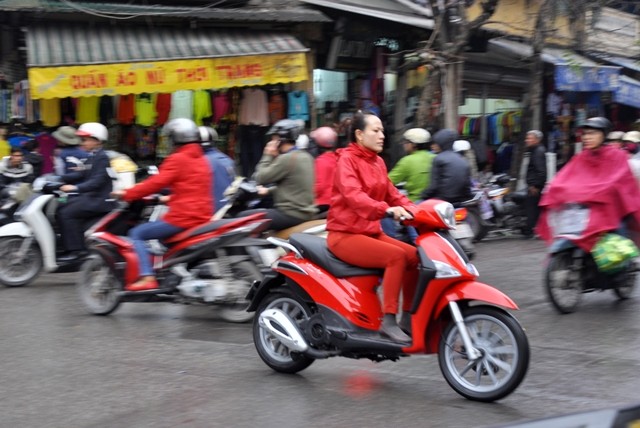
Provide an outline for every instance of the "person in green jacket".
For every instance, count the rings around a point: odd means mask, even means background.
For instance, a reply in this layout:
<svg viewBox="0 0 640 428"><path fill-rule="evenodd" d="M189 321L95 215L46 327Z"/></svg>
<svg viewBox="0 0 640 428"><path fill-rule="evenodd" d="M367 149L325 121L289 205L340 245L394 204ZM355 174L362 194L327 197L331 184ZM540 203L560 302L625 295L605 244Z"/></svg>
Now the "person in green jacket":
<svg viewBox="0 0 640 428"><path fill-rule="evenodd" d="M429 151L429 144L431 140L431 135L427 130L420 128L412 128L404 132L401 142L406 155L400 159L388 175L391 181L395 185L404 182L404 187L410 200L415 203L421 201L421 192L429 185L431 176L431 168L435 155ZM386 218L381 221L382 230L388 235L395 238L399 238L398 229L398 224L392 219ZM413 242L417 236L415 229L407 228L408 238Z"/></svg>
<svg viewBox="0 0 640 428"><path fill-rule="evenodd" d="M429 143L431 139L431 135L427 130L420 128L413 128L406 131L403 135L402 143L406 155L399 160L395 166L389 173L389 177L393 184L397 185L402 182L406 182L405 187L408 194L408 198L415 203L421 199L420 194L430 183L432 163L435 155L429 151Z"/></svg>

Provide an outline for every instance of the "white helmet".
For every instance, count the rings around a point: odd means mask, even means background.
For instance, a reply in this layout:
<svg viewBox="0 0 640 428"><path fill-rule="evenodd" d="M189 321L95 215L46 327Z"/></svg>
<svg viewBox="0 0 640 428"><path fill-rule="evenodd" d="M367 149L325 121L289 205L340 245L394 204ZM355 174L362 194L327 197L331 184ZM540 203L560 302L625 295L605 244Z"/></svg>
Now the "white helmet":
<svg viewBox="0 0 640 428"><path fill-rule="evenodd" d="M106 142L108 139L108 130L103 124L95 122L89 122L81 125L76 132L76 135L83 137L90 137L95 139L101 142Z"/></svg>
<svg viewBox="0 0 640 428"><path fill-rule="evenodd" d="M209 126L199 126L198 128L200 135L201 142L202 146L207 147L214 145L218 141L219 137L217 131L213 128Z"/></svg>
<svg viewBox="0 0 640 428"><path fill-rule="evenodd" d="M458 152L470 150L471 148L469 141L465 140L458 140L454 141L453 146L452 148L454 152Z"/></svg>
<svg viewBox="0 0 640 428"><path fill-rule="evenodd" d="M309 137L305 134L300 134L296 140L295 148L305 150L309 148Z"/></svg>

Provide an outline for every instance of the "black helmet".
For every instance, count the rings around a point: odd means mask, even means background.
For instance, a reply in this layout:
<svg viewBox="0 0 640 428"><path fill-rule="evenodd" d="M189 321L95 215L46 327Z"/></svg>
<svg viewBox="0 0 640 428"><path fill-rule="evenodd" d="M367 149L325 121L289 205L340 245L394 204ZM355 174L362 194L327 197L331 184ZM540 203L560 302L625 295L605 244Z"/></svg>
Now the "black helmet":
<svg viewBox="0 0 640 428"><path fill-rule="evenodd" d="M184 118L176 118L168 122L163 129L163 134L167 137L169 141L176 145L197 142L201 142L200 132L196 124L192 120Z"/></svg>
<svg viewBox="0 0 640 428"><path fill-rule="evenodd" d="M603 117L593 117L585 120L580 126L580 128L587 128L596 129L602 131L606 135L613 126L611 122L607 118Z"/></svg>
<svg viewBox="0 0 640 428"><path fill-rule="evenodd" d="M277 122L268 130L267 135L270 136L277 134L282 140L286 140L294 145L301 131L299 123L297 121L290 119L284 119Z"/></svg>

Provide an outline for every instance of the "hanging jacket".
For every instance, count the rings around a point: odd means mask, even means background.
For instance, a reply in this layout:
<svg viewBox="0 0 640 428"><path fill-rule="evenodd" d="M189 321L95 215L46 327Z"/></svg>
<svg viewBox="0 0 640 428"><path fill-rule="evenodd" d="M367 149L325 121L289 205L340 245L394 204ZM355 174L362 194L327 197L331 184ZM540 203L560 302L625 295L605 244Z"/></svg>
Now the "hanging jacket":
<svg viewBox="0 0 640 428"><path fill-rule="evenodd" d="M211 195L212 177L211 169L199 144L191 143L182 146L164 160L159 169L159 174L155 175L127 190L122 198L126 201L133 201L166 188L170 188L171 196L168 204L169 210L164 216L163 220L175 226L183 228L190 228L208 222L213 214L213 200Z"/></svg>
<svg viewBox="0 0 640 428"><path fill-rule="evenodd" d="M380 220L385 217L387 209L393 206L413 207L411 201L397 190L387 175L387 170L383 159L374 152L360 146L352 142L348 147L337 151L338 159L334 179L331 203L327 218L327 230L358 234L373 235L381 233Z"/></svg>

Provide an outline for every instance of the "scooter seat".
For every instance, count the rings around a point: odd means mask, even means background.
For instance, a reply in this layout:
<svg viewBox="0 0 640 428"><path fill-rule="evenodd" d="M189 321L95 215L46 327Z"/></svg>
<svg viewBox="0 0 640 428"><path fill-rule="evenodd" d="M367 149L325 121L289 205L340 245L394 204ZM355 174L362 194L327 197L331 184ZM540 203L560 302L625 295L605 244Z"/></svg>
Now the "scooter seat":
<svg viewBox="0 0 640 428"><path fill-rule="evenodd" d="M170 244L178 242L194 236L214 231L226 226L231 223L239 221L236 219L222 219L213 221L185 230L162 241L165 244Z"/></svg>
<svg viewBox="0 0 640 428"><path fill-rule="evenodd" d="M384 270L380 269L364 268L351 265L337 258L327 247L326 239L314 235L302 233L295 233L290 236L289 241L304 257L321 267L337 278L342 278L356 276L382 275Z"/></svg>

